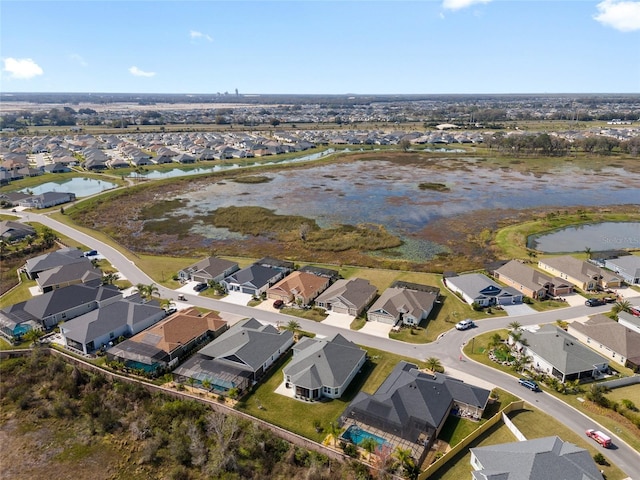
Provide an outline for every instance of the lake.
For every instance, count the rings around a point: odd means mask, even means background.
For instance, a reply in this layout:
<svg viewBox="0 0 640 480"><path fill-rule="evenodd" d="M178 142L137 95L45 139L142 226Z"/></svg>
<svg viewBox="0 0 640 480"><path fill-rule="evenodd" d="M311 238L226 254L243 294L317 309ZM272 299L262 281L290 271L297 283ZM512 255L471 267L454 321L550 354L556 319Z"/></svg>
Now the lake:
<svg viewBox="0 0 640 480"><path fill-rule="evenodd" d="M38 186L20 190L24 193L29 191L36 195L51 191L69 193L74 193L78 198L90 196L116 187L117 184L102 180L85 177L76 177L71 179L44 183Z"/></svg>
<svg viewBox="0 0 640 480"><path fill-rule="evenodd" d="M594 251L605 251L610 250L640 248L640 222L602 222L598 223L567 227L554 232L538 236L530 236L527 242L529 247L545 253L564 253L584 251L587 247Z"/></svg>

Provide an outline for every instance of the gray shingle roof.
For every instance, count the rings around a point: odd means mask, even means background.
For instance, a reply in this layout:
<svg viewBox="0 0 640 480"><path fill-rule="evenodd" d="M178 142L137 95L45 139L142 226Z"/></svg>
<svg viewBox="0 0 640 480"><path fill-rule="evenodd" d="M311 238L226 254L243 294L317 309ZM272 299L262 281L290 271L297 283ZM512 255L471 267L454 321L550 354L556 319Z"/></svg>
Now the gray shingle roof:
<svg viewBox="0 0 640 480"><path fill-rule="evenodd" d="M284 368L284 374L291 377L291 382L296 385L311 389L317 389L324 386L334 388L342 386L354 369L362 360L366 356L366 352L339 334L336 334L332 339L313 339L306 337L295 345L293 360Z"/></svg>
<svg viewBox="0 0 640 480"><path fill-rule="evenodd" d="M280 332L271 325L264 325L252 318L245 321L239 322L222 335L199 351L199 354L220 360L225 360L246 366L250 370L255 372L268 361L271 356L277 353L279 349L283 350L293 337L293 332L289 331Z"/></svg>
<svg viewBox="0 0 640 480"><path fill-rule="evenodd" d="M16 323L21 323L25 318L36 320L40 322L46 317L67 311L77 306L88 304L95 301L102 301L110 298L122 296L117 287L109 285L98 287L90 286L82 284L76 284L63 288L54 290L32 298L26 301L8 307L0 311L0 315L18 320L19 319L24 319Z"/></svg>
<svg viewBox="0 0 640 480"><path fill-rule="evenodd" d="M37 273L52 268L78 262L82 262L86 260L82 251L75 248L62 248L62 249L46 254L29 259L26 263L26 269L29 274L33 272Z"/></svg>
<svg viewBox="0 0 640 480"><path fill-rule="evenodd" d="M357 278L346 280L342 279L337 281L318 297L315 302L326 302L332 299L337 298L347 305L360 309L377 289L366 280Z"/></svg>
<svg viewBox="0 0 640 480"><path fill-rule="evenodd" d="M343 416L352 417L351 412L360 413L367 417L376 419L379 425L383 424L404 438L415 441L419 433L429 428L437 429L449 414L454 400L485 408L490 392L488 390L473 386L445 375L432 375L419 371L416 365L401 360L373 395L360 392L346 409Z"/></svg>
<svg viewBox="0 0 640 480"><path fill-rule="evenodd" d="M258 265L252 265L243 269L242 269L227 277L224 282L242 285L250 285L258 289L262 288L276 277L281 275L281 272L275 269Z"/></svg>
<svg viewBox="0 0 640 480"><path fill-rule="evenodd" d="M63 265L46 270L39 274L37 281L41 288L49 286L58 285L67 282L79 280L83 283L87 283L91 281L101 280L102 276L101 270L93 266L90 260L85 257L84 261L80 261L72 264Z"/></svg>
<svg viewBox="0 0 640 480"><path fill-rule="evenodd" d="M127 325L130 327L130 333L136 333L141 329L137 325L162 312L162 309L156 305L150 304L143 304L123 299L97 309L64 323L64 329L66 337L84 344Z"/></svg>
<svg viewBox="0 0 640 480"><path fill-rule="evenodd" d="M596 365L609 363L607 359L589 348L581 344L576 338L554 325L545 325L536 332L530 332L523 329L523 337L528 343L527 348L548 362L565 375L588 371L592 369Z"/></svg>
<svg viewBox="0 0 640 480"><path fill-rule="evenodd" d="M407 313L416 318L421 318L423 313L431 310L438 295L431 293L400 288L387 288L370 308L368 312L382 311L397 319L401 313Z"/></svg>
<svg viewBox="0 0 640 480"><path fill-rule="evenodd" d="M473 478L477 480L547 480L552 479L575 480L601 480L602 476L588 451L570 443L562 441L559 437L554 436L518 442L474 448L470 449L484 469L473 472Z"/></svg>
<svg viewBox="0 0 640 480"><path fill-rule="evenodd" d="M577 322L571 322L570 327L609 348L613 351L622 355L635 363L640 359L640 334L633 331L621 324L603 315L595 315L583 323Z"/></svg>

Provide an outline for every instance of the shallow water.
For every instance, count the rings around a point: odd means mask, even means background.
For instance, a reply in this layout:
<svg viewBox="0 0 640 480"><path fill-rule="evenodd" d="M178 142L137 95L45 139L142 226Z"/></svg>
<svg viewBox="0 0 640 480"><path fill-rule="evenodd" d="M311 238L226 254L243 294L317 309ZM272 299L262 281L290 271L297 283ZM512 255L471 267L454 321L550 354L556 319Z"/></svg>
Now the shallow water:
<svg viewBox="0 0 640 480"><path fill-rule="evenodd" d="M180 214L204 213L225 206L261 206L272 209L278 214L299 215L315 219L319 225L374 223L385 225L388 230L408 242L395 253L412 260L423 261L444 250L443 246L412 236L431 221L476 210L525 209L550 206L595 206L628 203L640 204L640 175L617 168L604 169L596 174L590 171L559 167L550 174L539 176L507 169L491 169L467 161L461 169L459 159L444 159L436 166L401 165L385 161L361 161L324 165L269 174L271 182L258 184L243 184L230 181L202 183L178 195L189 203L179 210ZM419 189L419 183L444 183L451 191L445 192ZM212 238L220 238L222 231L218 229L211 232ZM207 235L207 227L199 226L198 233ZM237 233L229 236L237 239Z"/></svg>
<svg viewBox="0 0 640 480"><path fill-rule="evenodd" d="M528 239L528 245L532 248L547 253L558 253L582 251L589 247L593 251L602 251L622 249L640 248L640 222L603 222L594 224L567 227L551 233L537 237L533 236Z"/></svg>
<svg viewBox="0 0 640 480"><path fill-rule="evenodd" d="M78 198L93 195L117 186L116 184L102 180L84 177L76 177L67 180L52 182L47 182L36 187L20 190L25 193L29 191L36 195L51 191L67 193L74 193Z"/></svg>

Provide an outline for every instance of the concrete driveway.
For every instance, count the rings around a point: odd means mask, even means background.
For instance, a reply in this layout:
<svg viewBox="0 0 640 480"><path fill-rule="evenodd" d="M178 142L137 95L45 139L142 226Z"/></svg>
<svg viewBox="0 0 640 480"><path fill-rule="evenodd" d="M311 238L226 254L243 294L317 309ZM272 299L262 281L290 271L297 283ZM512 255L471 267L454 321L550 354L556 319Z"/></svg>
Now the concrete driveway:
<svg viewBox="0 0 640 480"><path fill-rule="evenodd" d="M387 324L381 322L373 321L367 321L363 327L360 332L374 336L388 339L389 333L393 325Z"/></svg>
<svg viewBox="0 0 640 480"><path fill-rule="evenodd" d="M351 322L354 320L354 317L350 315L344 314L328 311L328 315L326 319L322 321L322 324L335 327L347 329L349 330Z"/></svg>
<svg viewBox="0 0 640 480"><path fill-rule="evenodd" d="M244 293L237 291L231 291L224 297L220 301L227 303L246 306L251 299L253 295Z"/></svg>
<svg viewBox="0 0 640 480"><path fill-rule="evenodd" d="M509 317L515 316L526 315L537 313L534 309L530 307L527 304L523 303L522 304L510 305L502 305L503 309L507 313Z"/></svg>

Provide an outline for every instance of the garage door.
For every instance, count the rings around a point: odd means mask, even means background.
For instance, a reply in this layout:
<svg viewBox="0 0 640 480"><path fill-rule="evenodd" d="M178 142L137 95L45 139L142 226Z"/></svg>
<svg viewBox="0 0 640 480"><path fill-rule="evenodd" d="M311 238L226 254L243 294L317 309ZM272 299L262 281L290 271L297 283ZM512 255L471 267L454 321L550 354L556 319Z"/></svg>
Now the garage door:
<svg viewBox="0 0 640 480"><path fill-rule="evenodd" d="M255 289L251 288L243 287L241 289L242 293L251 294L251 295L255 294Z"/></svg>

